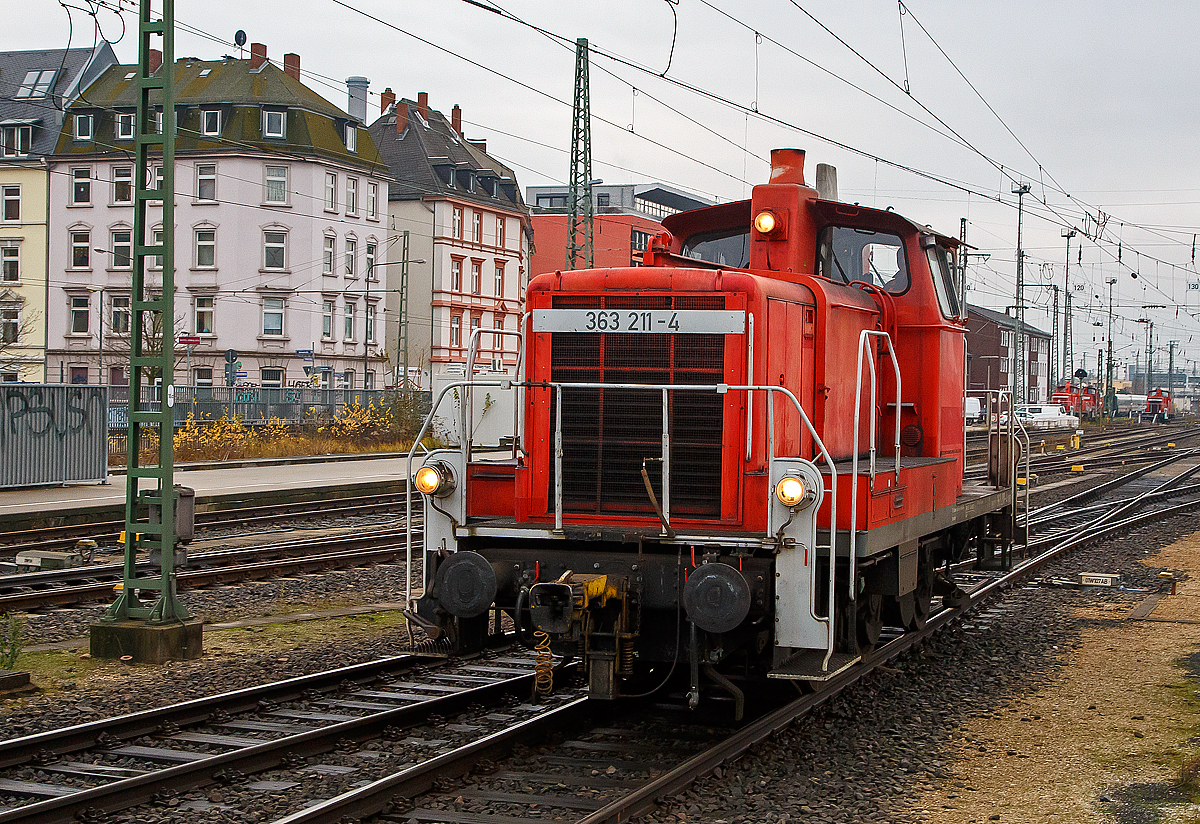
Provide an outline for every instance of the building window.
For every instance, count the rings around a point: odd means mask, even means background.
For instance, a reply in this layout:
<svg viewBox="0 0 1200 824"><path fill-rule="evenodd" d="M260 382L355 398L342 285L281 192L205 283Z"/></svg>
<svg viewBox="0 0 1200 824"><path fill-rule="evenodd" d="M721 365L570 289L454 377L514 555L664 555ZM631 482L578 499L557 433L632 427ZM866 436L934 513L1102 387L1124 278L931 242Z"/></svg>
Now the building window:
<svg viewBox="0 0 1200 824"><path fill-rule="evenodd" d="M4 308L0 310L0 343L9 344L13 344L18 343L20 330L20 310L16 308Z"/></svg>
<svg viewBox="0 0 1200 824"><path fill-rule="evenodd" d="M335 301L325 300L322 305L322 340L333 340L332 332L335 308Z"/></svg>
<svg viewBox="0 0 1200 824"><path fill-rule="evenodd" d="M473 214L472 238L475 243L482 243L482 216L480 212L476 211Z"/></svg>
<svg viewBox="0 0 1200 824"><path fill-rule="evenodd" d="M346 213L352 215L356 215L358 210L357 208L358 178L347 177L346 205Z"/></svg>
<svg viewBox="0 0 1200 824"><path fill-rule="evenodd" d="M162 173L162 165L154 165L148 171L148 179L152 184L153 191L160 191L162 188L163 175Z"/></svg>
<svg viewBox="0 0 1200 824"><path fill-rule="evenodd" d="M461 315L456 315L451 316L450 327L450 345L453 347L461 347Z"/></svg>
<svg viewBox="0 0 1200 824"><path fill-rule="evenodd" d="M262 368L260 371L260 379L262 388L283 388L285 381L285 370L281 368Z"/></svg>
<svg viewBox="0 0 1200 824"><path fill-rule="evenodd" d="M20 221L21 210L20 185L6 185L2 187L2 212L4 221Z"/></svg>
<svg viewBox="0 0 1200 824"><path fill-rule="evenodd" d="M0 276L5 283L18 283L20 279L20 241L10 241L0 240Z"/></svg>
<svg viewBox="0 0 1200 824"><path fill-rule="evenodd" d="M127 140L134 138L134 131L135 115L132 113L116 113L116 139Z"/></svg>
<svg viewBox="0 0 1200 824"><path fill-rule="evenodd" d="M159 110L154 111L155 129L155 133L159 134L163 134L163 112Z"/></svg>
<svg viewBox="0 0 1200 824"><path fill-rule="evenodd" d="M635 252L643 252L648 248L650 236L649 233L633 229L631 232L631 249Z"/></svg>
<svg viewBox="0 0 1200 824"><path fill-rule="evenodd" d="M41 98L46 96L53 84L57 71L53 69L45 70L35 70L27 71L24 79L14 95L16 99L35 98Z"/></svg>
<svg viewBox="0 0 1200 824"><path fill-rule="evenodd" d="M285 112L279 111L265 111L263 114L263 136L267 138L281 138L285 137L285 128L286 116Z"/></svg>
<svg viewBox="0 0 1200 824"><path fill-rule="evenodd" d="M365 308L365 341L368 343L375 343L375 330L376 306L372 304L368 304Z"/></svg>
<svg viewBox="0 0 1200 824"><path fill-rule="evenodd" d="M112 183L113 187L112 198L114 204L131 204L133 200L133 180L132 167L112 167Z"/></svg>
<svg viewBox="0 0 1200 824"><path fill-rule="evenodd" d="M498 334L494 334L493 339L493 350L497 350L503 353L506 343L505 336ZM503 330L505 325L504 322L504 316L500 314L494 314L493 327L496 330Z"/></svg>
<svg viewBox="0 0 1200 824"><path fill-rule="evenodd" d="M366 269L366 276L368 280L378 281L378 276L374 271L376 252L377 247L376 243L368 242L365 247Z"/></svg>
<svg viewBox="0 0 1200 824"><path fill-rule="evenodd" d="M355 372L351 369L346 369L343 374L343 384L345 389L353 390L355 386Z"/></svg>
<svg viewBox="0 0 1200 824"><path fill-rule="evenodd" d="M596 193L596 206L599 208L608 208L610 205L610 193Z"/></svg>
<svg viewBox="0 0 1200 824"><path fill-rule="evenodd" d="M109 382L109 386L120 386L127 385L128 382L125 373L124 367L118 366L110 367Z"/></svg>
<svg viewBox="0 0 1200 824"><path fill-rule="evenodd" d="M209 335L213 334L214 311L214 298L210 296L200 296L196 298L195 309L195 334L200 335Z"/></svg>
<svg viewBox="0 0 1200 824"><path fill-rule="evenodd" d="M498 214L496 222L496 238L497 246L502 249L506 247L506 218Z"/></svg>
<svg viewBox="0 0 1200 824"><path fill-rule="evenodd" d="M347 341L353 341L355 338L355 321L356 303L347 300L344 307L344 334L343 339Z"/></svg>
<svg viewBox="0 0 1200 824"><path fill-rule="evenodd" d="M128 230L113 230L111 234L111 266L115 269L126 269L131 268L132 256L132 233Z"/></svg>
<svg viewBox="0 0 1200 824"><path fill-rule="evenodd" d="M334 263L336 238L332 236L325 236L324 240L322 266L324 275L334 275Z"/></svg>
<svg viewBox="0 0 1200 824"><path fill-rule="evenodd" d="M196 267L201 268L208 268L215 267L215 229L200 229L195 231Z"/></svg>
<svg viewBox="0 0 1200 824"><path fill-rule="evenodd" d="M201 130L203 135L214 136L220 134L220 121L221 119L219 110L206 110L201 112Z"/></svg>
<svg viewBox="0 0 1200 824"><path fill-rule="evenodd" d="M462 292L462 260L457 258L452 258L451 265L451 292Z"/></svg>
<svg viewBox="0 0 1200 824"><path fill-rule="evenodd" d="M216 164L196 164L196 199L204 201L216 201Z"/></svg>
<svg viewBox="0 0 1200 824"><path fill-rule="evenodd" d="M19 125L17 126L7 126L0 128L0 156L8 157L25 155L29 153L32 140L32 125Z"/></svg>
<svg viewBox="0 0 1200 824"><path fill-rule="evenodd" d="M375 371L367 371L364 375L364 390L373 390L375 387Z"/></svg>
<svg viewBox="0 0 1200 824"><path fill-rule="evenodd" d="M72 176L73 184L71 201L73 205L90 205L91 201L91 172L90 168L78 168L72 170Z"/></svg>
<svg viewBox="0 0 1200 824"><path fill-rule="evenodd" d="M74 116L74 139L81 141L91 140L93 133L93 115L87 114L83 114Z"/></svg>
<svg viewBox="0 0 1200 824"><path fill-rule="evenodd" d="M87 334L90 330L90 297L72 297L70 301L71 321L71 334Z"/></svg>
<svg viewBox="0 0 1200 824"><path fill-rule="evenodd" d="M346 277L351 278L356 278L356 261L357 245L356 241L348 238L345 243L345 263Z"/></svg>
<svg viewBox="0 0 1200 824"><path fill-rule="evenodd" d="M111 312L110 319L110 332L114 334L128 334L130 327L130 296L111 296L110 301Z"/></svg>
<svg viewBox="0 0 1200 824"><path fill-rule="evenodd" d="M161 247L164 241L163 229L155 229L153 232L153 245ZM163 255L159 254L153 258L153 268L161 269L163 265Z"/></svg>
<svg viewBox="0 0 1200 824"><path fill-rule="evenodd" d="M368 190L367 213L368 219L378 219L378 184L372 182L368 184Z"/></svg>
<svg viewBox="0 0 1200 824"><path fill-rule="evenodd" d="M496 297L503 297L504 293L504 263L497 262L495 265L494 282L494 293Z"/></svg>
<svg viewBox="0 0 1200 824"><path fill-rule="evenodd" d="M471 266L471 284L472 294L477 295L481 294L481 275L482 265L480 261L472 261Z"/></svg>
<svg viewBox="0 0 1200 824"><path fill-rule="evenodd" d="M453 207L452 216L452 237L456 239L462 239L463 225L463 209L460 207Z"/></svg>
<svg viewBox="0 0 1200 824"><path fill-rule="evenodd" d="M71 247L71 264L72 268L81 269L89 268L90 264L90 232L86 231L74 231L70 233Z"/></svg>
<svg viewBox="0 0 1200 824"><path fill-rule="evenodd" d="M326 173L325 178L325 203L324 207L326 211L336 211L337 207L336 195L337 193L337 175L334 173Z"/></svg>
<svg viewBox="0 0 1200 824"><path fill-rule="evenodd" d="M193 370L193 386L200 388L211 388L213 385L213 371L211 367L198 367Z"/></svg>
<svg viewBox="0 0 1200 824"><path fill-rule="evenodd" d="M264 195L265 202L279 204L288 202L288 169L284 166L266 166L266 171Z"/></svg>
<svg viewBox="0 0 1200 824"><path fill-rule="evenodd" d="M347 151L352 152L356 152L357 138L357 124L346 124L345 129L344 141Z"/></svg>
<svg viewBox="0 0 1200 824"><path fill-rule="evenodd" d="M286 268L287 233L282 231L264 231L264 269L282 269Z"/></svg>
<svg viewBox="0 0 1200 824"><path fill-rule="evenodd" d="M71 384L88 384L88 367L84 366L72 366L69 371Z"/></svg>
<svg viewBox="0 0 1200 824"><path fill-rule="evenodd" d="M282 336L284 332L284 298L263 298L263 336Z"/></svg>
<svg viewBox="0 0 1200 824"><path fill-rule="evenodd" d="M472 341L476 341L475 345L478 346L479 344L475 337L476 331L480 329L482 324L482 315L478 314L473 314L470 323L470 329L472 337L468 340L468 346Z"/></svg>

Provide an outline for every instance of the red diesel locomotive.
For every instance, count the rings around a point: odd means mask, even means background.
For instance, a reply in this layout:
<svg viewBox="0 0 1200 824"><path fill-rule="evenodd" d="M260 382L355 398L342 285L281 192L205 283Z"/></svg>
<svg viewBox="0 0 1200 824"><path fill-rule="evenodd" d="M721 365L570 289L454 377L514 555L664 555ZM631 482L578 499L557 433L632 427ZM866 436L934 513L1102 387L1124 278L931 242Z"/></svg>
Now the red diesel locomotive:
<svg viewBox="0 0 1200 824"><path fill-rule="evenodd" d="M584 659L592 696L609 698L645 692L680 667L690 672L693 701L705 678L732 690L731 678L820 680L853 664L886 627L922 627L936 599L961 595L939 568L970 553L1002 564L1013 539L1013 478L964 483L963 387L965 315L957 300L956 240L889 212L823 199L803 179L803 151L774 150L770 183L756 186L751 199L672 215L638 267L559 272L537 276L529 284L519 377L511 382L468 378L444 391L459 401L461 448L428 453L413 478L424 499L424 590L408 614L432 635L448 637L460 650L481 646L507 613L521 633L546 632L556 652ZM515 393L515 446L504 459L474 451L471 392Z"/></svg>
<svg viewBox="0 0 1200 824"><path fill-rule="evenodd" d="M1050 403L1061 405L1067 413L1090 418L1099 415L1102 407L1102 401L1098 390L1095 386L1085 385L1077 386L1069 382L1058 387L1052 394L1050 399Z"/></svg>

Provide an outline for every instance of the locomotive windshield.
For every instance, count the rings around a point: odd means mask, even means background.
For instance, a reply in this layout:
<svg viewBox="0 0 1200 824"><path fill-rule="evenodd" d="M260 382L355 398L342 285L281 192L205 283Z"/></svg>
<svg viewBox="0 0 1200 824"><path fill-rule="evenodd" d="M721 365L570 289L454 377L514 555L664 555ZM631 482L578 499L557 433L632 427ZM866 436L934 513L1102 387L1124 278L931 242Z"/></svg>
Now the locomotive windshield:
<svg viewBox="0 0 1200 824"><path fill-rule="evenodd" d="M822 230L818 251L818 274L832 281L846 283L861 281L875 285L893 294L905 293L909 285L909 273L902 240L897 235L856 228L831 226Z"/></svg>
<svg viewBox="0 0 1200 824"><path fill-rule="evenodd" d="M734 268L747 268L750 264L750 236L748 227L736 227L699 233L689 237L682 251L684 256Z"/></svg>

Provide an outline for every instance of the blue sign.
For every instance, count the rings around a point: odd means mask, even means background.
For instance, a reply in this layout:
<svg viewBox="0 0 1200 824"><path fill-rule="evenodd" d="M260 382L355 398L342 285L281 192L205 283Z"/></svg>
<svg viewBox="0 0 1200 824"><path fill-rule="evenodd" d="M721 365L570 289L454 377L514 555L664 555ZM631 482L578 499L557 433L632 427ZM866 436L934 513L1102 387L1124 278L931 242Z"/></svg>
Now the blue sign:
<svg viewBox="0 0 1200 824"><path fill-rule="evenodd" d="M240 378L244 378L248 376L248 373L244 371L240 371L236 373L236 377Z"/></svg>
<svg viewBox="0 0 1200 824"><path fill-rule="evenodd" d="M313 360L314 356L313 350L295 350L296 355L306 360Z"/></svg>

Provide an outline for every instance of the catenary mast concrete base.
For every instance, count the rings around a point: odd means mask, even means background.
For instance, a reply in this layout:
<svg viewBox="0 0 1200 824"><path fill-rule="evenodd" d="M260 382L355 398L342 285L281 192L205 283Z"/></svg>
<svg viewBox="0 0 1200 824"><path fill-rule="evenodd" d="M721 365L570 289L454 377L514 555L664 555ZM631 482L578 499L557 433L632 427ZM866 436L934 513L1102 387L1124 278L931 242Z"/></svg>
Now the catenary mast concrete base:
<svg viewBox="0 0 1200 824"><path fill-rule="evenodd" d="M161 664L173 660L187 660L201 657L203 650L202 621L198 620L161 624L148 624L142 621L122 621L100 622L90 625L90 653L94 658L109 659L119 659L128 655L137 663Z"/></svg>

